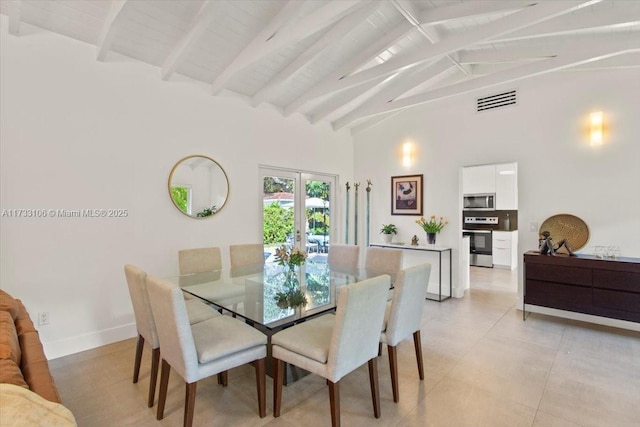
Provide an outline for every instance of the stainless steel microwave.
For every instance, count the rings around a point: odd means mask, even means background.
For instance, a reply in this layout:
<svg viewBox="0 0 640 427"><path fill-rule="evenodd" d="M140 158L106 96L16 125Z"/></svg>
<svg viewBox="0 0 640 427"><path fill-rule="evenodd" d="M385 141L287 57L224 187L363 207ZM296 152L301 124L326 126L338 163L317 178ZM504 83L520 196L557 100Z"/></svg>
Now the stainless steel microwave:
<svg viewBox="0 0 640 427"><path fill-rule="evenodd" d="M487 193L485 194L465 194L463 197L463 210L495 210L495 193Z"/></svg>

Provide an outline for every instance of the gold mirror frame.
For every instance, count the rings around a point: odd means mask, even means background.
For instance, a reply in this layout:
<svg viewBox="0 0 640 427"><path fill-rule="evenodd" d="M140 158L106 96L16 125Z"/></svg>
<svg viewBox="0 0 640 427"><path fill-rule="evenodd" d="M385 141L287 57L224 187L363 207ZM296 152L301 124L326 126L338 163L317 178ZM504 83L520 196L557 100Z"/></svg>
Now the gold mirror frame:
<svg viewBox="0 0 640 427"><path fill-rule="evenodd" d="M213 216L221 210L226 203L229 193L229 181L225 171L218 162L207 156L201 155L190 155L179 160L171 170L168 180L168 191L171 202L181 213L191 218L200 219L205 219ZM210 187L208 191L204 190L201 182L195 189L197 183L194 177L197 172L199 181L206 181L206 186ZM175 174L177 181L173 182ZM185 167L189 169L179 169Z"/></svg>

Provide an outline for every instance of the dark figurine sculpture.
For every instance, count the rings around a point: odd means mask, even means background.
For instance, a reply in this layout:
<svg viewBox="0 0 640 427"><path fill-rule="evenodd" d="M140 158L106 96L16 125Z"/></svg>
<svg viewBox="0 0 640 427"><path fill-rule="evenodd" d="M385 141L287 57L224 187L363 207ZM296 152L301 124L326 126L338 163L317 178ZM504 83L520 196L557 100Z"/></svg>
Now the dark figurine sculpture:
<svg viewBox="0 0 640 427"><path fill-rule="evenodd" d="M418 239L416 235L414 235L411 242L411 245L416 246L418 245Z"/></svg>
<svg viewBox="0 0 640 427"><path fill-rule="evenodd" d="M567 239L562 239L559 243L557 247L555 247L549 231L544 231L540 234L542 234L543 238L539 240L539 253L543 255L547 255L554 256L556 251L564 246L570 256L575 256L571 248Z"/></svg>

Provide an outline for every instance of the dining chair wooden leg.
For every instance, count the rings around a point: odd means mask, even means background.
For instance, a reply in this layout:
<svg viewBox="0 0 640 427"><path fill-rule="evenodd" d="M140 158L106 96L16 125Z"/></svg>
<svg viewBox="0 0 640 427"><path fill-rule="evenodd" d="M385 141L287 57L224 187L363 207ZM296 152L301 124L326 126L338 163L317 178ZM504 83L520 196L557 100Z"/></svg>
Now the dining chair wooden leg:
<svg viewBox="0 0 640 427"><path fill-rule="evenodd" d="M395 346L388 346L389 364L390 369L393 399L396 404L399 400L398 374L397 359L397 350Z"/></svg>
<svg viewBox="0 0 640 427"><path fill-rule="evenodd" d="M224 387L228 386L228 371L224 371L217 374L218 384L223 386Z"/></svg>
<svg viewBox="0 0 640 427"><path fill-rule="evenodd" d="M197 386L197 381L192 383L186 383L185 398L184 420L183 423L184 427L191 427L193 423L194 412L196 392Z"/></svg>
<svg viewBox="0 0 640 427"><path fill-rule="evenodd" d="M144 344L144 338L142 335L138 334L136 349L134 364L133 383L137 383L138 381L140 368Z"/></svg>
<svg viewBox="0 0 640 427"><path fill-rule="evenodd" d="M263 419L266 415L266 358L262 358L255 362L256 379L257 390L259 409L259 416Z"/></svg>
<svg viewBox="0 0 640 427"><path fill-rule="evenodd" d="M421 341L421 337L420 330L413 333L415 351L417 360L419 375L420 380L424 380L423 358L422 353Z"/></svg>
<svg viewBox="0 0 640 427"><path fill-rule="evenodd" d="M339 381L335 383L329 380L329 389L330 403L331 417L332 427L340 427L340 404Z"/></svg>
<svg viewBox="0 0 640 427"><path fill-rule="evenodd" d="M273 382L274 386L273 396L274 394L273 413L274 417L279 417L280 413L282 397L282 393L284 368L284 361L274 358L273 359L274 378Z"/></svg>
<svg viewBox="0 0 640 427"><path fill-rule="evenodd" d="M380 410L380 403L379 386L378 375L377 362L377 358L373 357L375 358L370 359L368 363L371 392L375 418L380 418L381 411Z"/></svg>
<svg viewBox="0 0 640 427"><path fill-rule="evenodd" d="M160 386L158 407L157 410L157 420L162 420L163 416L167 393L170 369L170 366L164 359L162 360L161 369Z"/></svg>
<svg viewBox="0 0 640 427"><path fill-rule="evenodd" d="M152 358L149 389L148 403L148 407L152 407L154 403L155 394L158 372L159 363L160 357L160 348L152 349Z"/></svg>

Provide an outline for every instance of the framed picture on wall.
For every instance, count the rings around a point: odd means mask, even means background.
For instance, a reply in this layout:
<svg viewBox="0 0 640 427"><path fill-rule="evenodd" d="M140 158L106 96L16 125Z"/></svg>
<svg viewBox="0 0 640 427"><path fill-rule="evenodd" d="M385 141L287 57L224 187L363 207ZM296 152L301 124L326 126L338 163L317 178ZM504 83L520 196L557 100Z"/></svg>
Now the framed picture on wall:
<svg viewBox="0 0 640 427"><path fill-rule="evenodd" d="M412 215L423 216L423 174L419 175L395 176L391 177L391 215Z"/></svg>

